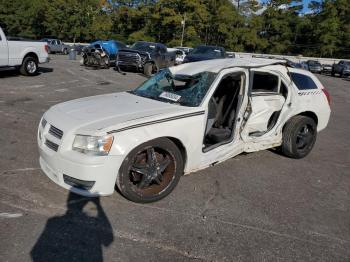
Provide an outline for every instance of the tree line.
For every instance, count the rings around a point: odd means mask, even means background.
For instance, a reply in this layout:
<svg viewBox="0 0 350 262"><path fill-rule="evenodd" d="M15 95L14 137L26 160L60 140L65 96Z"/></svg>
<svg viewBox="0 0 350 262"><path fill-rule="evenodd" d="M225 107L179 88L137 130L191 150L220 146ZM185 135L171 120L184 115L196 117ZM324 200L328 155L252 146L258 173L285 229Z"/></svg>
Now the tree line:
<svg viewBox="0 0 350 262"><path fill-rule="evenodd" d="M0 0L0 23L9 35L38 39L46 37L52 37L59 38L65 41L88 42L97 39L114 39L129 43L139 40L155 41L164 43L170 46L177 46L181 44L182 30L184 26L183 42L184 46L194 46L201 44L220 45L231 51L312 56L327 57L350 58L350 0L313 0L309 5L308 12L302 12L303 6L302 0L267 0L263 3L253 0L104 0Z"/></svg>

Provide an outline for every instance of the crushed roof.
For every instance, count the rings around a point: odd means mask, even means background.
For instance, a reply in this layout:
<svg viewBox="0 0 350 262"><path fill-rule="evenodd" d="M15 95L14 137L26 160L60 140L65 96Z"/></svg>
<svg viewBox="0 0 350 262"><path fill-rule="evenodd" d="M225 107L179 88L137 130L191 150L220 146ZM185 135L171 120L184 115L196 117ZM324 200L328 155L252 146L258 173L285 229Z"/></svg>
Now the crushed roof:
<svg viewBox="0 0 350 262"><path fill-rule="evenodd" d="M286 64L285 60L266 59L258 58L228 58L224 59L216 59L197 62L190 63L186 63L175 67L171 67L170 70L173 74L196 75L195 74L207 71L210 72L217 73L223 69L227 68L238 67L249 67L247 68L262 67L271 65L282 64Z"/></svg>

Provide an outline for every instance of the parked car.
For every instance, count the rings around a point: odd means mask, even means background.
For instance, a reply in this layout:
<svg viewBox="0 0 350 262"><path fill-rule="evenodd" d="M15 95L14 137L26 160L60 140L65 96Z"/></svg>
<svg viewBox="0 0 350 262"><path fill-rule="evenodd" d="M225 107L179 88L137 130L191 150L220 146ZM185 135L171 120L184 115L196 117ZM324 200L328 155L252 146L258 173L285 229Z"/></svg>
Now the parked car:
<svg viewBox="0 0 350 262"><path fill-rule="evenodd" d="M199 61L215 59L224 58L226 57L225 49L222 47L216 46L212 46L200 45L195 48L188 54L184 60L184 63L195 62Z"/></svg>
<svg viewBox="0 0 350 262"><path fill-rule="evenodd" d="M127 71L131 70L135 71L142 72L147 76L149 76L156 72L160 69L175 65L175 57L176 57L174 52L168 52L166 46L160 43L147 42L143 41L135 42L129 49L122 50L118 53L117 60L117 64L116 68L119 70Z"/></svg>
<svg viewBox="0 0 350 262"><path fill-rule="evenodd" d="M113 193L116 185L121 193L129 200L145 203L160 200L174 189L182 175L191 173L219 163L244 152L250 152L273 148L279 148L284 155L293 158L303 158L310 153L316 141L317 134L327 126L330 117L329 94L316 77L308 71L292 68L287 69L284 61L260 59L239 59L219 59L195 63L188 63L162 70L132 91L108 94L74 100L56 105L45 112L39 125L37 137L40 155L40 165L45 174L57 184L76 193L87 196L109 195Z"/></svg>
<svg viewBox="0 0 350 262"><path fill-rule="evenodd" d="M194 48L188 47L177 46L173 48L184 51L187 56L193 49Z"/></svg>
<svg viewBox="0 0 350 262"><path fill-rule="evenodd" d="M308 67L308 70L313 73L320 73L322 72L322 68L321 64L317 61L313 60L308 60L306 63Z"/></svg>
<svg viewBox="0 0 350 262"><path fill-rule="evenodd" d="M49 54L60 53L66 55L69 53L70 46L65 44L60 40L58 39L53 39L45 38L40 41L46 42L48 45L48 50Z"/></svg>
<svg viewBox="0 0 350 262"><path fill-rule="evenodd" d="M346 61L342 60L337 64L334 64L332 68L332 73L331 71L332 76L335 76L335 74L339 74L340 78L341 77L349 76L350 74L350 61Z"/></svg>
<svg viewBox="0 0 350 262"><path fill-rule="evenodd" d="M169 52L173 52L175 55L175 63L173 64L177 65L182 64L184 60L185 56L186 58L186 53L182 50L181 50L174 48L167 48L168 53Z"/></svg>
<svg viewBox="0 0 350 262"><path fill-rule="evenodd" d="M323 64L322 67L322 73L325 74L330 74L332 73L332 69L333 69L332 65L328 64Z"/></svg>
<svg viewBox="0 0 350 262"><path fill-rule="evenodd" d="M123 49L127 48L125 44L119 41L111 40L103 41L99 40L94 42L93 42L88 46L83 48L82 53L82 58L81 63L87 66L91 66L108 68L111 66L115 66L118 52Z"/></svg>
<svg viewBox="0 0 350 262"><path fill-rule="evenodd" d="M38 71L38 63L45 63L49 62L48 49L48 44L36 41L21 41L8 40L1 27L0 28L0 69L16 68L20 70L21 74L25 75L30 76L36 75Z"/></svg>

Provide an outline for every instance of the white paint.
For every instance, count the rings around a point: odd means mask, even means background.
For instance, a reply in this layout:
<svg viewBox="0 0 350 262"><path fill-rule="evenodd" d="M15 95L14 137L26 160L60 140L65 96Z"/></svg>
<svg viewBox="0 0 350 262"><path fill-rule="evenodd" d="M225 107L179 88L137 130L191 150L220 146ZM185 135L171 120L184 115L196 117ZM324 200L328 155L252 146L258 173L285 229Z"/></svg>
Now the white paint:
<svg viewBox="0 0 350 262"><path fill-rule="evenodd" d="M0 218L16 218L21 217L24 215L21 213L0 213Z"/></svg>
<svg viewBox="0 0 350 262"><path fill-rule="evenodd" d="M7 173L11 173L22 172L33 171L40 170L40 168L30 168L32 167L28 168L14 169L2 171L1 174Z"/></svg>

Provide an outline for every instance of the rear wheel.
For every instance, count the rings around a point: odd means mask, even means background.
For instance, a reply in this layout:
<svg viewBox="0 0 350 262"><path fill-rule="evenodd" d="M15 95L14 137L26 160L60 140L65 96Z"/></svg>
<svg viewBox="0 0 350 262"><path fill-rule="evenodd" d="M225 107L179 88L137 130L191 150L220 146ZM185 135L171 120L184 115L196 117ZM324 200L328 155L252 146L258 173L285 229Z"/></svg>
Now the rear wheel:
<svg viewBox="0 0 350 262"><path fill-rule="evenodd" d="M23 75L29 76L33 76L37 74L38 70L38 63L36 59L34 57L28 56L29 57L25 57L22 64L20 68L20 73Z"/></svg>
<svg viewBox="0 0 350 262"><path fill-rule="evenodd" d="M289 157L298 159L304 157L310 153L316 141L317 133L317 126L314 120L308 117L304 116L298 115L289 120L286 125L283 132L283 140L281 149L283 154Z"/></svg>
<svg viewBox="0 0 350 262"><path fill-rule="evenodd" d="M63 54L66 55L68 54L68 49L66 48L63 50Z"/></svg>
<svg viewBox="0 0 350 262"><path fill-rule="evenodd" d="M161 138L143 144L131 151L124 161L119 172L117 179L117 185L121 193L128 199L134 202L145 203L157 201L168 195L176 186L183 172L183 161L181 153L175 144L170 140L165 138Z"/></svg>

